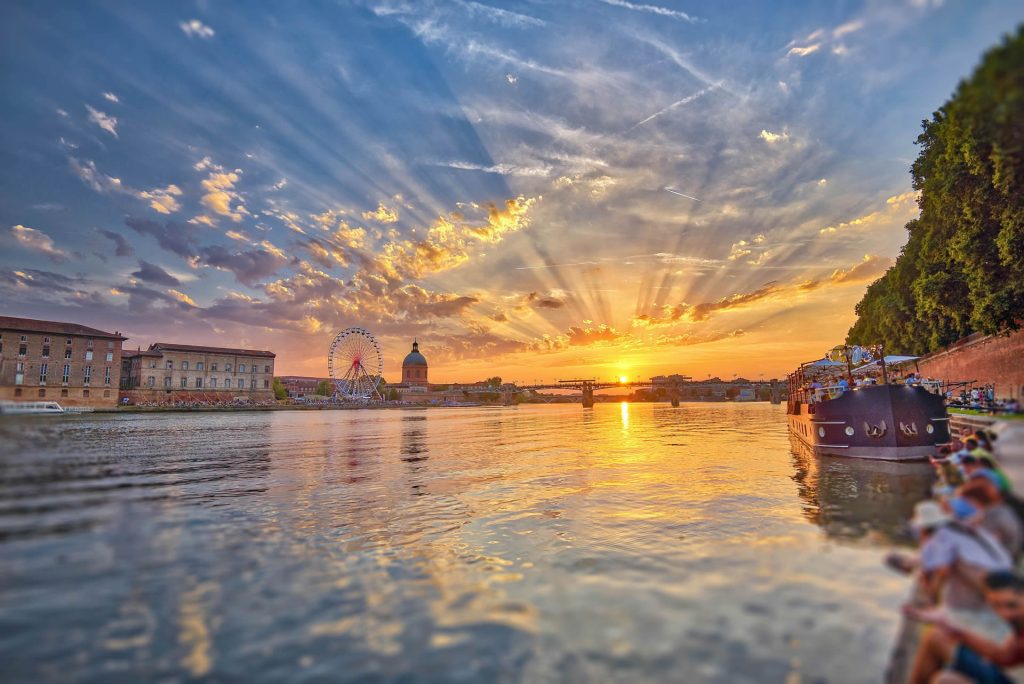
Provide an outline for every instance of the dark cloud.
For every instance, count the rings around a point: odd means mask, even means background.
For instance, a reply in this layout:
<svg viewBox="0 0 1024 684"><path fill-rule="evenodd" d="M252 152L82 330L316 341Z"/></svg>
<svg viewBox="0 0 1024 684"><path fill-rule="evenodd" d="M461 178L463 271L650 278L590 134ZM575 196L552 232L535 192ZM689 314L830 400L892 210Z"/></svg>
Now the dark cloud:
<svg viewBox="0 0 1024 684"><path fill-rule="evenodd" d="M133 277L152 283L169 286L176 286L180 285L180 280L169 273L159 266L155 265L143 260L139 260L140 269L132 273Z"/></svg>
<svg viewBox="0 0 1024 684"><path fill-rule="evenodd" d="M261 249L233 250L217 245L201 248L201 255L205 263L216 268L220 268L234 273L239 282L251 287L255 286L259 280L272 275L288 263L289 259L280 254Z"/></svg>
<svg viewBox="0 0 1024 684"><path fill-rule="evenodd" d="M38 289L46 292L69 293L81 293L80 286L86 283L84 279L71 277L48 271L29 269L22 270L8 270L0 271L0 283L7 288L23 288Z"/></svg>
<svg viewBox="0 0 1024 684"><path fill-rule="evenodd" d="M114 242L115 248L115 255L121 257L132 256L135 250L125 237L115 231L105 230L99 230L100 234Z"/></svg>
<svg viewBox="0 0 1024 684"><path fill-rule="evenodd" d="M198 251L197 243L198 231L192 224L181 224L169 220L164 226L152 220L130 217L125 220L127 226L139 234L154 238L162 248L180 257L187 258L195 256Z"/></svg>

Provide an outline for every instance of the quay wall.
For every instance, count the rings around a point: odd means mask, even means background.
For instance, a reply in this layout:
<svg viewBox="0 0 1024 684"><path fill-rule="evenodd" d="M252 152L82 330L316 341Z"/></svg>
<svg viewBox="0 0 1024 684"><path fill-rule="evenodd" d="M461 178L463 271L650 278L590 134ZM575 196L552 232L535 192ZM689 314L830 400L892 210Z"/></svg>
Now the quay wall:
<svg viewBox="0 0 1024 684"><path fill-rule="evenodd" d="M1001 336L976 334L967 337L942 350L925 355L918 360L917 365L923 375L947 382L974 381L980 385L994 385L996 398L1007 398L1024 399L1024 331L1018 331L1009 335Z"/></svg>
<svg viewBox="0 0 1024 684"><path fill-rule="evenodd" d="M142 403L151 404L173 404L177 402L201 402L217 404L224 404L231 403L236 397L243 398L253 401L274 401L273 390L217 389L194 390L188 389L133 389L129 390L121 390L119 394L121 403L127 397L129 406Z"/></svg>

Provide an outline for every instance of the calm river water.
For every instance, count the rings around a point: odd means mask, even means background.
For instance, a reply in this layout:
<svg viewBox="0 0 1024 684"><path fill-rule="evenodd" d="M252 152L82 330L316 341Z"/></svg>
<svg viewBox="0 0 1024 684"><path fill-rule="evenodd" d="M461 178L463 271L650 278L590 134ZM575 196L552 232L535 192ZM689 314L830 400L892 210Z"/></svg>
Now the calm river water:
<svg viewBox="0 0 1024 684"><path fill-rule="evenodd" d="M0 678L4 681L120 681L212 679L223 681L499 681L878 682L887 663L908 581L882 568L881 558L902 539L901 522L928 483L927 467L806 458L791 452L783 407L760 404L600 404L590 411L571 405L413 410L110 415L0 420Z"/></svg>

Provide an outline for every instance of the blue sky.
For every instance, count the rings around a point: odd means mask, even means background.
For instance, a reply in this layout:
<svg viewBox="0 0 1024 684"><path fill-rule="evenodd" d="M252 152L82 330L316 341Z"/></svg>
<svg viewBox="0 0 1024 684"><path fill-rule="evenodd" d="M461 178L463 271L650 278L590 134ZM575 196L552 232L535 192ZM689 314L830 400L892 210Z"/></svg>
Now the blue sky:
<svg viewBox="0 0 1024 684"><path fill-rule="evenodd" d="M0 122L0 291L3 313L67 320L123 331L133 346L164 339L274 349L282 372L322 374L331 333L354 324L372 329L384 342L386 376L393 376L413 336L418 336L438 380L470 379L496 372L522 381L580 372L601 376L663 372L773 374L842 340L863 290L896 256L916 207L908 171L921 121L946 100L987 49L1024 18L1020 3L931 1L722 3L625 1L377 2L5 3L0 53L5 115Z"/></svg>

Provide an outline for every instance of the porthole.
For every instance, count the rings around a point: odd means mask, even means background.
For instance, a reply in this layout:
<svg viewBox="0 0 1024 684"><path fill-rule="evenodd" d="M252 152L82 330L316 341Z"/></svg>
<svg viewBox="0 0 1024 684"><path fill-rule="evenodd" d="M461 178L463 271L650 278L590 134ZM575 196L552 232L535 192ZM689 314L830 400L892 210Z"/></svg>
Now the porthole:
<svg viewBox="0 0 1024 684"><path fill-rule="evenodd" d="M819 437L824 437L825 435L825 431L824 427L819 427L818 429L818 433Z"/></svg>
<svg viewBox="0 0 1024 684"><path fill-rule="evenodd" d="M934 428L932 424L927 424L925 429L928 434L932 434L934 432Z"/></svg>
<svg viewBox="0 0 1024 684"><path fill-rule="evenodd" d="M847 436L851 436L852 437L855 433L855 429L851 426L847 426L844 431Z"/></svg>

